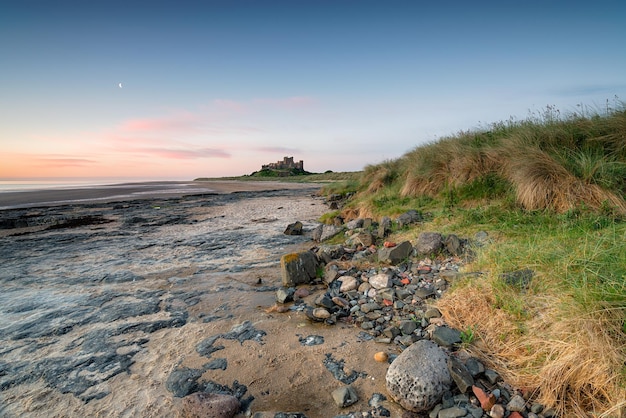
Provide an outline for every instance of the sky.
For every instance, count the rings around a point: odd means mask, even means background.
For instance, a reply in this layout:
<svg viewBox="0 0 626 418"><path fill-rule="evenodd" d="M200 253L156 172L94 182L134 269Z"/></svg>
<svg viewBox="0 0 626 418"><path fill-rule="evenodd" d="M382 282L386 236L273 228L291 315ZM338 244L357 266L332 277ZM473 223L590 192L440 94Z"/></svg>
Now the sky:
<svg viewBox="0 0 626 418"><path fill-rule="evenodd" d="M429 1L370 0L132 1L0 0L0 180L35 178L68 178L101 177L184 180L249 174L288 155L303 161L306 171L361 171L365 166L397 158L416 147L463 130L475 129L510 118L522 119L551 105L565 113L587 108L604 109L626 100L626 4L623 0Z"/></svg>

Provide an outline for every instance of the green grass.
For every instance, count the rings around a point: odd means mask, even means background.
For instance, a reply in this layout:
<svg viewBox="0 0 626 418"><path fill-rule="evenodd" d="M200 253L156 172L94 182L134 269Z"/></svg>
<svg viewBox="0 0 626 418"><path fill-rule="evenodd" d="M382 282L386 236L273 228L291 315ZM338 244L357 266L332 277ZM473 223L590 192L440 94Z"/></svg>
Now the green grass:
<svg viewBox="0 0 626 418"><path fill-rule="evenodd" d="M482 230L489 232L493 244L476 248L476 259L467 269L484 273L481 277L459 282L440 302L440 308L450 322L463 331L465 340L486 342L487 348L475 348L515 384L533 391L540 401L557 408L563 416L597 416L612 409L626 398L626 109L616 105L603 114L588 111L565 115L550 106L521 121L511 120L492 124L485 129L466 131L417 148L397 159L366 167L359 179L351 179L351 188L358 191L343 210L345 218L394 216L411 209L430 213L427 221L414 232L396 231L404 236L416 235L422 230L436 230L470 237ZM535 274L528 286L513 286L505 283L500 274L530 268Z"/></svg>

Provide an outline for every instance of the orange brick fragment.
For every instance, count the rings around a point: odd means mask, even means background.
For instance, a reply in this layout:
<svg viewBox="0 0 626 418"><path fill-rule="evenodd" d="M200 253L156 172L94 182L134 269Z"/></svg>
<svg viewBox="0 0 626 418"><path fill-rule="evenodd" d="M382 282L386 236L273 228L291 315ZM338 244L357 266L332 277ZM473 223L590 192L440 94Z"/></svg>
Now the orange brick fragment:
<svg viewBox="0 0 626 418"><path fill-rule="evenodd" d="M523 418L523 417L519 412L513 411L509 416L509 418Z"/></svg>
<svg viewBox="0 0 626 418"><path fill-rule="evenodd" d="M476 386L472 386L472 391L479 401L483 410L488 411L495 405L496 399L494 395L490 393L490 394L485 393L481 388Z"/></svg>
<svg viewBox="0 0 626 418"><path fill-rule="evenodd" d="M383 243L384 247L388 248L395 247L396 245L396 243L387 241Z"/></svg>

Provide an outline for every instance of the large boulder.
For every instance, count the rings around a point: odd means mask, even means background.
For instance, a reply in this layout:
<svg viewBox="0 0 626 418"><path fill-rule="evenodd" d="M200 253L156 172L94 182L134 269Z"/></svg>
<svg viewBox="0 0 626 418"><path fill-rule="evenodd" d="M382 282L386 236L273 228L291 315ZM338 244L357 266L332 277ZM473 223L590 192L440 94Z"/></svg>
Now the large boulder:
<svg viewBox="0 0 626 418"><path fill-rule="evenodd" d="M417 253L421 255L427 255L435 253L441 250L443 246L443 242L442 235L436 232L425 232L419 234L415 246Z"/></svg>
<svg viewBox="0 0 626 418"><path fill-rule="evenodd" d="M448 355L436 344L428 340L420 340L411 345L400 354L391 364L386 375L386 386L391 397L405 409L416 412L422 412L432 409L441 399L444 392L450 389L452 381L447 364Z"/></svg>
<svg viewBox="0 0 626 418"><path fill-rule="evenodd" d="M284 287L294 287L300 284L305 284L310 282L315 279L318 265L317 259L311 251L303 251L305 252L285 254L281 258L281 267L282 283Z"/></svg>
<svg viewBox="0 0 626 418"><path fill-rule="evenodd" d="M387 263L394 265L399 264L407 259L411 254L413 250L413 247L409 241L405 241L394 247L385 247L381 248L378 252L378 257L380 262Z"/></svg>

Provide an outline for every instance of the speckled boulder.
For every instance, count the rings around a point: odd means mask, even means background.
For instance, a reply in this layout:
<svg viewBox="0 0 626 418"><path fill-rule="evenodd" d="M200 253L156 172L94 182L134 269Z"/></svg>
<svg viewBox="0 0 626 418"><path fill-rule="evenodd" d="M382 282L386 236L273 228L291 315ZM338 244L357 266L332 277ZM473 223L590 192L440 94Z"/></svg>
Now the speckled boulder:
<svg viewBox="0 0 626 418"><path fill-rule="evenodd" d="M444 392L450 389L452 381L447 365L447 354L434 342L427 340L420 340L405 349L391 364L386 375L386 383L387 389L392 398L404 408L411 411L419 412L432 409L441 399Z"/></svg>
<svg viewBox="0 0 626 418"><path fill-rule="evenodd" d="M233 417L240 410L240 402L236 397L224 394L208 393L203 393L197 392L183 398L183 410L182 416L186 418L228 418Z"/></svg>

